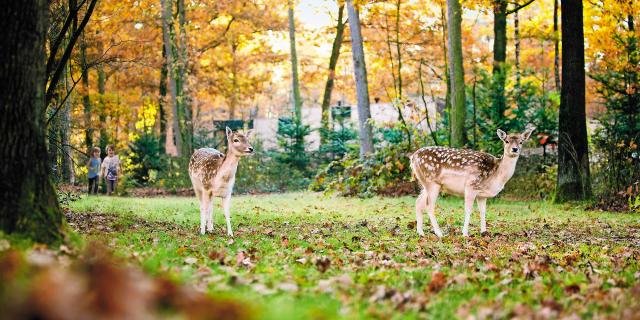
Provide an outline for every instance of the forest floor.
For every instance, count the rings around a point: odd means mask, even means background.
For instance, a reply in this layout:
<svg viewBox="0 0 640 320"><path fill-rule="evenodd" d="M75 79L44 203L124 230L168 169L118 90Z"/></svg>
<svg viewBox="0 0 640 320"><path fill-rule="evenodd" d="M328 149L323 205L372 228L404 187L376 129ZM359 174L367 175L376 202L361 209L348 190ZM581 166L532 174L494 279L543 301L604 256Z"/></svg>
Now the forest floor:
<svg viewBox="0 0 640 320"><path fill-rule="evenodd" d="M81 236L82 242L97 241L106 244L116 255L154 275L170 274L177 281L218 297L240 301L255 318L269 319L322 318L467 318L472 315L478 318L554 318L568 316L629 319L640 316L640 215L585 211L578 205L559 206L544 202L491 201L488 205L488 234L479 235L479 215L474 211L469 238L463 238L460 233L463 217L461 199L448 197L438 201L438 221L447 234L441 240L431 233L420 239L415 232L414 197L361 199L324 196L313 192L268 195L240 196L232 198L232 222L235 238L227 237L220 207L214 207L215 232L200 236L197 199L180 197L154 198L83 197L64 206L68 222ZM425 230L430 230L427 217Z"/></svg>

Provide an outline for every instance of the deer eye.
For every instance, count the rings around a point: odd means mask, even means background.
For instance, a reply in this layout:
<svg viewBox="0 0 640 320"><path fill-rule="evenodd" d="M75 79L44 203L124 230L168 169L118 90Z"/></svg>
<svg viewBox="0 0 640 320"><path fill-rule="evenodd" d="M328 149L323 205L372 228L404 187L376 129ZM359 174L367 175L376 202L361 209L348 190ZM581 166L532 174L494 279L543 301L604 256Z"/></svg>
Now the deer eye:
<svg viewBox="0 0 640 320"><path fill-rule="evenodd" d="M240 142L239 139L235 138L237 139L234 139L235 144L236 143Z"/></svg>

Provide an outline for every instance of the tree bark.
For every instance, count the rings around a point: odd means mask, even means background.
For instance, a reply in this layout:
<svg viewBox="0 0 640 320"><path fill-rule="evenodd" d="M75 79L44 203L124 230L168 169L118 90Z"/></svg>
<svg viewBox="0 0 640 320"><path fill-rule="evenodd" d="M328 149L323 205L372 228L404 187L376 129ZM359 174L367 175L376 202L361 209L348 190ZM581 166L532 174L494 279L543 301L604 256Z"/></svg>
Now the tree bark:
<svg viewBox="0 0 640 320"><path fill-rule="evenodd" d="M581 0L561 0L561 11L569 14L562 14L561 18L562 38L562 71L561 100L559 114L558 172L556 195L556 202L562 202L589 198L591 194L587 135L585 105L585 75L584 52L583 9Z"/></svg>
<svg viewBox="0 0 640 320"><path fill-rule="evenodd" d="M47 29L48 1L42 0L7 1L0 12L0 28L6 33L0 39L0 84L0 112L2 116L0 120L0 155L3 159L0 163L0 202L0 230L9 233L20 233L38 242L53 243L62 239L62 212L58 204L55 191L51 183L46 151L44 122L45 108L45 41Z"/></svg>
<svg viewBox="0 0 640 320"><path fill-rule="evenodd" d="M465 105L465 92L461 34L461 8L459 0L447 0L448 16L449 62L451 62L450 69L451 97L451 112L450 116L451 130L450 144L454 147L461 147L466 144L465 121L466 110Z"/></svg>
<svg viewBox="0 0 640 320"><path fill-rule="evenodd" d="M555 86L556 92L560 91L561 87L560 71L559 58L560 60L559 45L558 21L558 0L554 0L553 23L553 30L554 36L553 34L554 48L554 72Z"/></svg>
<svg viewBox="0 0 640 320"><path fill-rule="evenodd" d="M174 38L172 15L172 0L161 0L162 13L163 39L165 46L168 74L169 104L167 108L168 119L170 124L165 132L167 132L165 149L167 153L173 156L179 156L182 148L182 140L178 114L177 94L176 73L175 58L173 42Z"/></svg>
<svg viewBox="0 0 640 320"><path fill-rule="evenodd" d="M373 153L373 145L370 106L366 67L359 15L359 11L354 7L353 0L346 1L351 37L354 73L356 86L356 90L358 105L358 113L360 132L360 158L362 159L368 154Z"/></svg>
<svg viewBox="0 0 640 320"><path fill-rule="evenodd" d="M298 63L296 47L295 40L295 32L294 9L294 5L292 0L289 0L288 5L288 16L289 30L290 48L291 56L292 78L292 96L295 119L299 124L302 118L301 111L302 104L299 85L298 70Z"/></svg>
<svg viewBox="0 0 640 320"><path fill-rule="evenodd" d="M326 143L326 133L330 130L329 126L330 106L332 93L334 85L336 65L339 59L340 51L343 39L345 23L343 20L344 10L344 5L341 5L338 10L338 16L336 30L336 35L333 42L331 54L329 62L328 74L321 107L322 112L321 119L321 127L324 129L321 132L321 142L322 144Z"/></svg>

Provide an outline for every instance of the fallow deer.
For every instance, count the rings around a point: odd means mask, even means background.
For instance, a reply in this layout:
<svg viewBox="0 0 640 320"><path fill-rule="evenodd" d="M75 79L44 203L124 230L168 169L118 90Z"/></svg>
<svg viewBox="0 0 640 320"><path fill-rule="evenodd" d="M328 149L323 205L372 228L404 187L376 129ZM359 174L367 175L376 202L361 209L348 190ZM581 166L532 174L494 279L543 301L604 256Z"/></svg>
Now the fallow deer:
<svg viewBox="0 0 640 320"><path fill-rule="evenodd" d="M234 132L227 126L226 131L227 144L228 146L226 156L218 150L211 148L202 148L195 151L190 160L189 167L189 174L195 192L200 204L200 233L205 235L205 223L207 231L213 232L213 223L212 202L214 197L222 198L222 205L225 216L228 236L233 236L230 220L230 201L235 179L238 164L241 157L253 154L254 149L248 142L250 131L246 133L238 132Z"/></svg>
<svg viewBox="0 0 640 320"><path fill-rule="evenodd" d="M504 145L503 158L497 158L490 154L477 151L444 147L424 147L416 151L411 157L411 167L414 175L422 186L422 190L416 202L416 213L417 231L420 236L424 236L423 227L423 212L426 207L435 235L443 237L434 213L436 200L441 190L447 193L464 197L465 213L464 225L462 231L464 237L468 236L469 223L474 201L477 201L481 219L481 233L486 232L486 199L495 197L503 188L506 183L513 175L521 150L523 142L528 140L534 128L530 128L519 134L507 134L498 128L497 133Z"/></svg>

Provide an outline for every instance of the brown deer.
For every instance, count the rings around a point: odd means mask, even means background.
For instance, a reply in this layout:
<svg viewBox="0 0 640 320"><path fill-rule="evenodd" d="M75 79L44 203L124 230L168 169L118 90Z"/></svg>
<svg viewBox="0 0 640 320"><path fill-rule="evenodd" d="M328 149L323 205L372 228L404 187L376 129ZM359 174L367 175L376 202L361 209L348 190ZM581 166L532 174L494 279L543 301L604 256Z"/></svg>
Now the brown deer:
<svg viewBox="0 0 640 320"><path fill-rule="evenodd" d="M468 229L474 201L477 201L481 219L481 233L486 232L486 223L485 219L487 198L493 198L501 191L506 183L513 175L523 142L528 140L534 128L530 128L519 134L507 134L498 128L497 133L504 144L503 158L497 158L490 154L477 151L444 147L425 147L418 150L411 156L411 167L414 175L422 186L422 191L416 201L416 211L417 231L420 236L424 236L423 227L423 212L426 207L435 234L439 237L443 236L434 213L436 200L441 190L447 193L464 197L465 211L465 218L462 232L464 237L468 236Z"/></svg>
<svg viewBox="0 0 640 320"><path fill-rule="evenodd" d="M227 228L227 234L232 237L233 233L231 228L230 217L230 201L235 179L238 164L241 157L253 154L254 149L248 141L251 130L246 133L234 132L226 126L226 135L228 148L226 156L218 150L211 148L202 148L195 151L190 160L189 167L189 174L195 192L200 204L200 233L205 235L205 223L207 231L213 232L213 223L212 202L214 197L222 198L222 206L224 210Z"/></svg>

